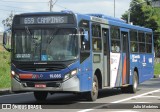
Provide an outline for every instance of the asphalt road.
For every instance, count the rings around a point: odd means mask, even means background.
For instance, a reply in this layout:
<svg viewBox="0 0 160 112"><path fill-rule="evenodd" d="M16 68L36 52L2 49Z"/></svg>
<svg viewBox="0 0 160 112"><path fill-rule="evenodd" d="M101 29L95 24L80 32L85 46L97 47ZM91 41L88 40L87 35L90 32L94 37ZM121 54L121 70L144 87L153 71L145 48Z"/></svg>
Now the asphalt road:
<svg viewBox="0 0 160 112"><path fill-rule="evenodd" d="M145 82L139 85L138 90L136 94L124 93L122 93L120 89L109 89L101 90L99 93L99 98L94 102L89 102L84 99L84 96L81 96L73 94L68 93L66 94L58 93L53 95L49 95L46 101L44 102L38 102L35 100L32 92L28 93L15 94L7 95L0 96L0 103L3 104L11 104L13 103L17 105L21 104L26 105L34 104L38 105L42 105L42 108L50 109L46 111L50 111L54 112L51 109L54 109L54 111L62 112L66 112L66 111L70 112L74 111L83 112L97 112L97 110L103 112L109 111L110 112L139 112L144 111L144 112L148 111L149 112L152 110L152 112L160 112L160 79L152 79L150 80Z"/></svg>

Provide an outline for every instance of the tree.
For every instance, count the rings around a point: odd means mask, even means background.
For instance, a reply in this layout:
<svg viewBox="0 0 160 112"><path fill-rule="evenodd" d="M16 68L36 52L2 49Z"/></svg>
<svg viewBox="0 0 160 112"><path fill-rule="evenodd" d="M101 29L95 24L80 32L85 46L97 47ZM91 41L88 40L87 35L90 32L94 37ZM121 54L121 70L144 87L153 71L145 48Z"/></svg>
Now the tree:
<svg viewBox="0 0 160 112"><path fill-rule="evenodd" d="M158 18L158 14L159 15L156 10L158 10L153 8L152 8L151 4L147 3L149 2L145 2L142 0L132 0L130 4L130 21L133 22L134 25L144 26L145 27L152 28L154 32L155 31L158 30L158 22L160 18ZM127 22L128 18L128 11L127 11L122 15L122 19L126 20Z"/></svg>
<svg viewBox="0 0 160 112"><path fill-rule="evenodd" d="M12 23L14 15L12 11L10 15L8 16L10 17L5 18L7 19L2 20L2 24L4 25L4 28L11 28L12 27Z"/></svg>
<svg viewBox="0 0 160 112"><path fill-rule="evenodd" d="M154 32L154 33L155 35L155 33L160 32L160 8L153 8L150 2L147 2L147 0L143 1L145 0L132 0L130 4L130 21L133 22L134 25L145 26L143 27L151 28ZM156 36L154 35L154 40L155 49L160 49L160 35L158 36L157 34ZM128 11L127 11L122 15L122 19L126 20L127 22L128 18Z"/></svg>

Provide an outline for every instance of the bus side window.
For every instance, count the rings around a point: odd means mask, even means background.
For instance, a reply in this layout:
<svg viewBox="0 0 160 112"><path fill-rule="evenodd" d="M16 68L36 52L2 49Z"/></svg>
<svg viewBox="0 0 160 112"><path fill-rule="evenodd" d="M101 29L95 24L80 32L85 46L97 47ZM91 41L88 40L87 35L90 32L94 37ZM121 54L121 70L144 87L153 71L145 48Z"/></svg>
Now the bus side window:
<svg viewBox="0 0 160 112"><path fill-rule="evenodd" d="M120 52L120 42L118 41L112 41L112 52Z"/></svg>
<svg viewBox="0 0 160 112"><path fill-rule="evenodd" d="M135 30L130 30L130 51L133 53L137 53L138 51L138 44L137 31Z"/></svg>
<svg viewBox="0 0 160 112"><path fill-rule="evenodd" d="M82 37L84 38L81 38L81 43L83 52L84 51L89 51L90 49L90 33L89 29L90 31L89 26L89 21L85 20L81 20L79 24L80 29L81 27L80 33L81 37ZM87 36L85 36L85 35L86 35ZM86 37L88 38L85 38ZM83 35L84 35L84 36L83 36Z"/></svg>
<svg viewBox="0 0 160 112"><path fill-rule="evenodd" d="M152 34L150 33L146 33L146 52L148 53L152 53Z"/></svg>
<svg viewBox="0 0 160 112"><path fill-rule="evenodd" d="M145 53L146 52L145 43L145 37L144 32L139 31L138 33L138 37L139 47L139 52L141 53Z"/></svg>
<svg viewBox="0 0 160 112"><path fill-rule="evenodd" d="M118 27L115 27L111 26L111 31L110 29L111 33L111 51L117 53L119 53L121 49L119 48L121 48L120 45L120 32Z"/></svg>
<svg viewBox="0 0 160 112"><path fill-rule="evenodd" d="M101 52L102 48L102 44L101 35L101 28L99 24L92 24L92 47L94 52Z"/></svg>

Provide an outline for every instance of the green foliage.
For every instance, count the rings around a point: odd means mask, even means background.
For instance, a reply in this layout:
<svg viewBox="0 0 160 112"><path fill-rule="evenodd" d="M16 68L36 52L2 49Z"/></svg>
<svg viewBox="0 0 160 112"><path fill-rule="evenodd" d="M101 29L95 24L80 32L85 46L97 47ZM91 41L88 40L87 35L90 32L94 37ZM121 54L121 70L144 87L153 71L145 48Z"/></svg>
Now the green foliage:
<svg viewBox="0 0 160 112"><path fill-rule="evenodd" d="M1 44L0 45L0 88L8 88L12 85L9 84L11 83L10 78L10 53L4 50Z"/></svg>
<svg viewBox="0 0 160 112"><path fill-rule="evenodd" d="M160 29L158 26L160 25L160 18L159 14L160 8L154 8L150 5L152 4L149 4L143 0L132 0L132 2L130 4L130 21L133 22L134 25L137 25L147 27L153 29L153 31L159 31ZM125 14L122 15L122 18L126 20L127 22L128 18L128 11L126 11Z"/></svg>
<svg viewBox="0 0 160 112"><path fill-rule="evenodd" d="M152 7L151 3L149 1L147 4L147 0L143 1L145 0L132 0L130 4L130 21L133 22L134 25L144 26L145 27L150 28L154 31L154 35L155 34L158 32L160 32L160 8L156 8ZM155 35L154 36L154 42L156 53L157 55L158 49L160 49L160 35ZM128 19L128 11L126 11L122 16L123 19L127 21Z"/></svg>
<svg viewBox="0 0 160 112"><path fill-rule="evenodd" d="M154 71L155 76L156 76L160 75L160 63L156 63L158 64L155 64Z"/></svg>
<svg viewBox="0 0 160 112"><path fill-rule="evenodd" d="M10 17L8 17L2 21L2 25L3 24L5 28L11 28L12 27L12 23L14 15L11 11L11 14L8 16Z"/></svg>

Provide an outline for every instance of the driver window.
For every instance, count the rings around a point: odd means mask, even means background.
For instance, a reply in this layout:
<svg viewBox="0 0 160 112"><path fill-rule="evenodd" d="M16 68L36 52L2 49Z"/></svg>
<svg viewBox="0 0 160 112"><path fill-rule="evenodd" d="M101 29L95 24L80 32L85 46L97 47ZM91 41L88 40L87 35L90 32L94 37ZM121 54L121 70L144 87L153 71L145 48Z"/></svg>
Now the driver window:
<svg viewBox="0 0 160 112"><path fill-rule="evenodd" d="M83 51L89 51L90 50L90 32L89 32L89 21L85 20L80 21L79 25L81 29L80 31L80 36L81 36L81 50L83 50ZM87 35L89 35L87 36ZM86 37L87 37L87 38Z"/></svg>

